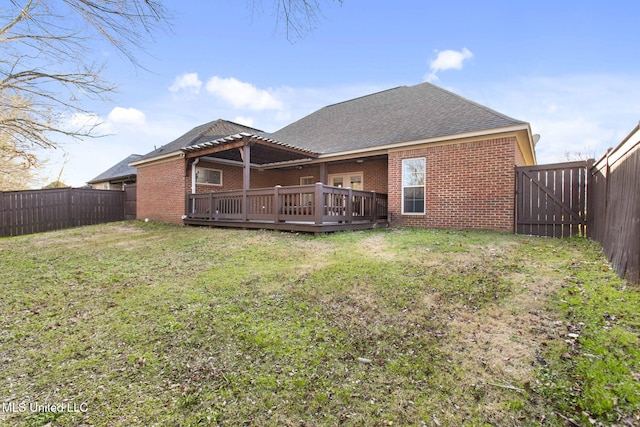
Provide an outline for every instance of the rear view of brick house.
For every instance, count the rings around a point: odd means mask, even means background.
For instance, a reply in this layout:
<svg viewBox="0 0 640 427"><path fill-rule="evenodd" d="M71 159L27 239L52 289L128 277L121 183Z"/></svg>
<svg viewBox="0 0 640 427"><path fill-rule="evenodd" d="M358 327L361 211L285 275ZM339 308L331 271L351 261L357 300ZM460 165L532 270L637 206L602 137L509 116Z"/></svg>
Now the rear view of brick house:
<svg viewBox="0 0 640 427"><path fill-rule="evenodd" d="M529 124L509 117L428 83L413 86L403 86L325 107L273 133L269 133L223 120L218 120L196 127L176 140L130 163L138 169L138 218L180 223L189 209L188 194L213 194L211 198L243 189L245 198L251 190L324 183L327 187L350 188L385 197L385 220L392 226L474 229L514 231L514 209L515 167L536 164L534 145ZM300 194L294 204L312 205L313 194ZM240 201L237 205L248 211L251 201Z"/></svg>

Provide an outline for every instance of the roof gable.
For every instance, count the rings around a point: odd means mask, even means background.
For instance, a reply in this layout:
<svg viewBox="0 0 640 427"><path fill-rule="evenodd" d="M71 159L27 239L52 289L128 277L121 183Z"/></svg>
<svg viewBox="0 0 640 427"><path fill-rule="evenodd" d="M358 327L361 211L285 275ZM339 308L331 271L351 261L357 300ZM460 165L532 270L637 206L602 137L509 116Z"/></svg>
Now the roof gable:
<svg viewBox="0 0 640 427"><path fill-rule="evenodd" d="M260 130L221 119L220 119L198 126L171 142L160 147L142 156L140 160L148 159L170 153L188 147L220 139L232 135L244 133L249 133L253 134L263 132Z"/></svg>
<svg viewBox="0 0 640 427"><path fill-rule="evenodd" d="M428 83L413 86L403 86L325 107L273 133L271 137L279 141L322 154L373 147L403 142L502 128L527 123L509 117L450 92Z"/></svg>
<svg viewBox="0 0 640 427"><path fill-rule="evenodd" d="M135 167L129 166L129 163L139 160L142 156L138 154L131 154L126 158L122 160L96 177L86 183L90 184L113 180L118 178L122 178L130 176L134 176L138 173Z"/></svg>

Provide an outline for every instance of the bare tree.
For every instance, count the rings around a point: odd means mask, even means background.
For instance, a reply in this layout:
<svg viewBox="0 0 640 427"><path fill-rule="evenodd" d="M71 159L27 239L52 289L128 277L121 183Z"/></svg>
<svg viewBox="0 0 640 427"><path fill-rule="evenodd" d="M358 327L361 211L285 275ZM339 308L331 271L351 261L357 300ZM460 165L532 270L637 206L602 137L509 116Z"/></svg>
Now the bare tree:
<svg viewBox="0 0 640 427"><path fill-rule="evenodd" d="M0 8L0 154L28 166L37 166L40 161L35 152L41 149L59 148L55 135L79 138L95 136L99 120L84 107L89 100L107 101L114 89L113 85L102 77L103 65L95 60L99 52L93 49L101 41L115 47L136 66L140 66L136 56L157 31L167 27L169 16L161 0L8 0ZM332 2L342 3L343 0L274 0L273 5L277 28L284 26L287 39L298 38L314 28L321 14L321 5ZM255 11L262 0L246 0Z"/></svg>
<svg viewBox="0 0 640 427"><path fill-rule="evenodd" d="M102 77L103 65L91 59L96 56L91 46L101 40L115 47L135 65L139 66L135 55L168 20L167 10L156 0L10 0L0 11L0 154L29 166L37 166L39 159L33 152L38 149L56 148L59 144L52 139L55 134L79 138L94 135L98 122L85 120L71 124L73 115L90 115L82 103L91 100L106 100L115 87Z"/></svg>
<svg viewBox="0 0 640 427"><path fill-rule="evenodd" d="M285 36L289 40L302 37L307 33L315 28L319 20L322 15L321 11L323 3L330 3L332 2L342 4L344 0L274 0L274 10L276 21L276 29L284 27ZM261 0L247 0L253 11L259 11Z"/></svg>
<svg viewBox="0 0 640 427"><path fill-rule="evenodd" d="M31 168L20 159L12 156L9 152L0 150L0 191L8 191L23 190L31 188L34 186L36 177L34 168Z"/></svg>
<svg viewBox="0 0 640 427"><path fill-rule="evenodd" d="M594 149L590 147L586 147L581 151L577 151L565 150L561 158L563 162L564 161L570 162L575 161L584 161L597 158L596 153Z"/></svg>

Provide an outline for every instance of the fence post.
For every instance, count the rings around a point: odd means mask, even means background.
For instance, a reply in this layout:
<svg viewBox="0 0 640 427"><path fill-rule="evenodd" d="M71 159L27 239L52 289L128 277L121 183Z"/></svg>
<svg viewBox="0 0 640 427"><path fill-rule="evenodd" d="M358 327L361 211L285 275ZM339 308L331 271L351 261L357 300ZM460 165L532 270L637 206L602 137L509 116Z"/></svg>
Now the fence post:
<svg viewBox="0 0 640 427"><path fill-rule="evenodd" d="M70 186L65 193L68 200L67 201L68 216L67 217L67 227L69 228L73 227L74 223L73 201L73 190Z"/></svg>
<svg viewBox="0 0 640 427"><path fill-rule="evenodd" d="M595 163L595 159L588 159L587 161L585 178L586 182L586 205L585 220L586 232L584 233L584 237L592 237L591 232L594 222L593 212L594 208L593 192L593 183L594 177L592 173L593 168Z"/></svg>
<svg viewBox="0 0 640 427"><path fill-rule="evenodd" d="M6 235L5 232L5 209L4 192L0 191L0 237L4 237Z"/></svg>

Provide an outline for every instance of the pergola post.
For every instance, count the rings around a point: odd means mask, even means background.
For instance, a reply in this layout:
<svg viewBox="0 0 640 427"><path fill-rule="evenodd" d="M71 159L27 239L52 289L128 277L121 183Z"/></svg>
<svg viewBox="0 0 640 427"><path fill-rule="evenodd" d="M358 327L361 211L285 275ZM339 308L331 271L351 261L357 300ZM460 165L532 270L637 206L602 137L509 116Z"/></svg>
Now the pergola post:
<svg viewBox="0 0 640 427"><path fill-rule="evenodd" d="M327 163L320 163L319 168L319 181L326 185L328 185L327 167Z"/></svg>
<svg viewBox="0 0 640 427"><path fill-rule="evenodd" d="M242 212L242 220L247 222L248 218L248 201L247 192L250 188L250 159L251 161L250 145L246 144L248 145L243 145L240 149L241 156L243 161L243 189Z"/></svg>

